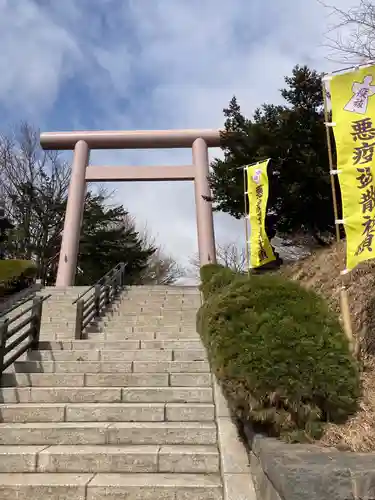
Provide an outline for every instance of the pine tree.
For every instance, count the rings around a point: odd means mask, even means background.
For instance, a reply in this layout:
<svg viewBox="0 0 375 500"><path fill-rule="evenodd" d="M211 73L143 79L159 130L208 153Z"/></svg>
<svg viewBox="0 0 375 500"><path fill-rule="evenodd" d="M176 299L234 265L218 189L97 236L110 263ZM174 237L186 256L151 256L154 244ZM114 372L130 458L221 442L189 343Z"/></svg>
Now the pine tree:
<svg viewBox="0 0 375 500"><path fill-rule="evenodd" d="M120 262L126 262L126 282L130 284L138 281L148 264L149 259L156 250L153 246L145 247L141 238L128 214L122 206L106 206L104 197L88 194L86 200L82 227L78 262L78 266L82 272L77 275L76 284L93 284L112 268Z"/></svg>
<svg viewBox="0 0 375 500"><path fill-rule="evenodd" d="M225 123L222 139L223 160L215 159L212 163L212 172L210 180L216 210L225 212L237 218L243 217L245 209L244 202L244 180L242 166L270 158L269 170L270 190L268 209L268 214L274 216L274 223L268 225L271 231L275 230L282 236L302 233L312 237L319 244L324 245L329 241L334 231L334 225L328 159L326 145L321 77L317 72L306 67L295 66L291 77L285 77L286 88L280 91L285 101L283 105L264 104L257 109L251 119L244 117L235 96L230 102L228 108L224 109Z"/></svg>

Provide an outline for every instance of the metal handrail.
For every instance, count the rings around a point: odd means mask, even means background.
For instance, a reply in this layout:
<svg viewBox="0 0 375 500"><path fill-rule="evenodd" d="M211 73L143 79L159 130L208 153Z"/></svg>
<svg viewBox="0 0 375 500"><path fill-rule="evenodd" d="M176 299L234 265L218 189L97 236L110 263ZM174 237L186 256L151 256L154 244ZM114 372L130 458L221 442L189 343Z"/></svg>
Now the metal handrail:
<svg viewBox="0 0 375 500"><path fill-rule="evenodd" d="M31 306L15 316L11 318L0 319L0 379L4 371L18 359L28 350L34 350L38 349L39 343L41 324L43 302L50 298L51 294L46 296L34 298ZM5 361L5 356L9 354L27 339L29 339L28 342L15 352ZM11 339L29 324L29 328L7 345L7 341ZM32 313L12 328L9 326L30 312Z"/></svg>
<svg viewBox="0 0 375 500"><path fill-rule="evenodd" d="M82 299L85 295L95 288L95 286L100 285L104 279L105 280L110 274L116 273L119 270L121 266L125 266L127 265L123 263L119 263L111 269L89 288L84 292L77 297L72 303L73 305L78 302L78 300Z"/></svg>
<svg viewBox="0 0 375 500"><path fill-rule="evenodd" d="M75 339L83 339L83 333L86 327L96 318L98 318L123 288L125 284L125 275L126 263L120 263L113 268L84 293L79 296L72 304L77 304L76 313ZM88 296L88 292L93 292ZM85 300L83 297L86 296Z"/></svg>
<svg viewBox="0 0 375 500"><path fill-rule="evenodd" d="M27 297L19 302L17 302L11 307L1 312L0 313L0 318L12 312L19 307L23 305L27 302L33 299L35 297L31 296L33 297ZM32 291L31 293L33 293Z"/></svg>
<svg viewBox="0 0 375 500"><path fill-rule="evenodd" d="M50 257L46 263L46 268L48 268L48 266L60 256L60 251L58 251L58 252L51 257Z"/></svg>

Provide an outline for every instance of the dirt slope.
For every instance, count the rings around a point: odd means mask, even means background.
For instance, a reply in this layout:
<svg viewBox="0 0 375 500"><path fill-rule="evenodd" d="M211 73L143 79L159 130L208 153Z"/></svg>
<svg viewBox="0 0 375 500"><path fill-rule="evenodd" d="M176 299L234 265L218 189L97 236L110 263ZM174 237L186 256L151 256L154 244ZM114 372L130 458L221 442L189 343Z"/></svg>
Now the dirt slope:
<svg viewBox="0 0 375 500"><path fill-rule="evenodd" d="M360 411L343 426L329 425L321 443L325 446L334 446L342 449L360 452L375 451L375 259L359 266L345 277L348 290L353 332L360 342L364 367L362 375L363 395L360 406ZM327 299L329 306L340 314L340 289L342 285L342 278L339 273L345 266L344 243L339 243L327 249L320 250L308 257L291 265L282 268L281 273L309 288L313 289Z"/></svg>
<svg viewBox="0 0 375 500"><path fill-rule="evenodd" d="M339 243L329 248L317 251L312 255L298 262L283 268L281 272L292 279L299 281L302 285L315 290L326 298L331 308L340 313L340 289L342 285L342 277L339 273L345 266L344 243ZM359 266L349 274L345 276L348 290L353 331L356 336L360 338L362 348L367 352L375 353L375 259Z"/></svg>

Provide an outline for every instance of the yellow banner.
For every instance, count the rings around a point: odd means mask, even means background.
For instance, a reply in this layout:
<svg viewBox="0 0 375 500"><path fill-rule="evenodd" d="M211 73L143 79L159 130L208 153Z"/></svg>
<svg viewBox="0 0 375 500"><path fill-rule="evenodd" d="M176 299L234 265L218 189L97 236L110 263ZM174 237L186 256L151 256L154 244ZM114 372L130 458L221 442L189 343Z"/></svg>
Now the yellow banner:
<svg viewBox="0 0 375 500"><path fill-rule="evenodd" d="M245 167L247 172L247 189L249 204L249 214L251 234L250 235L250 264L251 268L256 268L275 260L275 257L265 229L265 222L266 212L269 190L269 186L267 170L269 159L256 165Z"/></svg>
<svg viewBox="0 0 375 500"><path fill-rule="evenodd" d="M332 111L332 120L337 152L337 165L343 208L343 219L346 235L346 266L349 271L361 262L375 257L375 202L374 177L375 117L375 66L369 66L355 71L333 76L330 85L330 92Z"/></svg>

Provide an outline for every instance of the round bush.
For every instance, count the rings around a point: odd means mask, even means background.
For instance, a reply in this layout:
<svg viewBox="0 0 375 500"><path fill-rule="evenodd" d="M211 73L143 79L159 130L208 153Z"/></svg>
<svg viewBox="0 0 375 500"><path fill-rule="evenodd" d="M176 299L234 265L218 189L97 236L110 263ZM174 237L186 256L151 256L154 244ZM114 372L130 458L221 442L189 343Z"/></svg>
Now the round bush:
<svg viewBox="0 0 375 500"><path fill-rule="evenodd" d="M197 325L207 349L211 364L229 400L230 406L236 415L259 425L271 435L284 437L289 440L300 441L318 437L323 429L323 423L327 421L341 422L356 411L360 389L358 368L349 350L349 345L337 319L328 309L323 300L313 292L304 289L296 283L277 276L256 275L249 277L237 277L217 294L211 294L198 313Z"/></svg>

